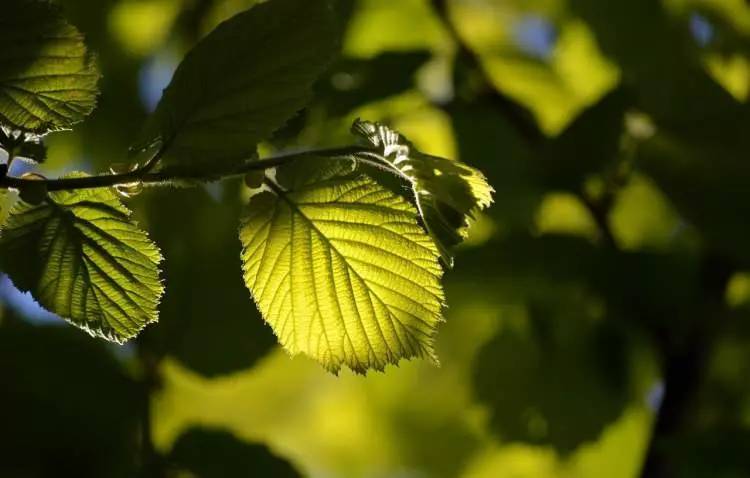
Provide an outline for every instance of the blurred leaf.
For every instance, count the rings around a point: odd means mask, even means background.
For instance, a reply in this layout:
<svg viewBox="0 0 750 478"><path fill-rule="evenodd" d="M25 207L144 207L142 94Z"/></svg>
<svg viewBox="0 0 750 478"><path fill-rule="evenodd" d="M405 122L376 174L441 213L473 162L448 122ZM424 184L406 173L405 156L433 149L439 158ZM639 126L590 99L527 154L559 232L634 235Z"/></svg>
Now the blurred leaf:
<svg viewBox="0 0 750 478"><path fill-rule="evenodd" d="M161 168L175 174L203 176L233 170L239 165L255 156L257 143L267 137L307 103L314 82L327 66L337 48L338 32L332 13L324 1L300 2L293 0L272 0L255 6L223 23L204 39L185 57L134 149L138 151L159 144L166 153L161 162Z"/></svg>
<svg viewBox="0 0 750 478"><path fill-rule="evenodd" d="M11 477L75 476L84 478L127 478L135 476L133 457L137 449L138 414L141 402L136 384L125 372L102 343L66 327L31 327L5 317L0 332L0 420L3 424L0 452L0 475Z"/></svg>
<svg viewBox="0 0 750 478"><path fill-rule="evenodd" d="M230 373L249 367L266 354L276 343L272 331L263 321L244 285L238 261L240 246L237 236L237 221L242 209L238 181L223 183L223 193L218 201L201 188L178 189L150 193L145 205L151 235L160 246L166 258L165 281L168 286L160 307L160 322L158 327L151 328L141 337L149 342L149 349L172 356L191 369L205 376L212 376Z"/></svg>
<svg viewBox="0 0 750 478"><path fill-rule="evenodd" d="M493 429L501 439L551 445L564 453L569 453L585 442L595 440L606 426L617 419L628 402L626 358L623 339L605 323L591 321L592 305L573 298L557 303L548 299L530 303L528 323L524 331L507 326L478 355L474 378L476 391L480 400L491 407L491 422Z"/></svg>
<svg viewBox="0 0 750 478"><path fill-rule="evenodd" d="M711 79L696 57L696 52L685 40L680 24L669 18L662 3L649 0L618 1L605 3L597 0L571 0L571 5L592 27L604 52L619 62L624 71L623 77L627 84L634 86L638 106L654 118L660 128L675 134L708 140L719 138L735 139L743 137L748 125L748 113L730 94Z"/></svg>
<svg viewBox="0 0 750 478"><path fill-rule="evenodd" d="M597 226L589 211L578 196L568 193L549 193L544 198L537 212L534 232L541 234L549 234L572 235L595 240L599 233Z"/></svg>
<svg viewBox="0 0 750 478"><path fill-rule="evenodd" d="M657 183L669 197L684 218L698 228L703 237L721 251L741 259L746 263L750 260L750 256L745 239L750 233L747 218L750 213L750 192L747 187L750 182L750 165L745 159L745 148L741 145L714 143L706 144L694 141L684 142L669 134L659 134L639 148L639 164Z"/></svg>
<svg viewBox="0 0 750 478"><path fill-rule="evenodd" d="M533 113L542 131L551 136L559 134L579 112L596 101L617 84L619 73L616 67L601 54L589 28L583 22L564 12L567 2L531 2L527 1L501 2L490 0L479 0L472 2L449 1L451 17L462 40L477 57L484 74L496 90L521 103Z"/></svg>
<svg viewBox="0 0 750 478"><path fill-rule="evenodd" d="M672 462L676 464L675 475L685 478L746 478L750 469L750 459L746 452L750 444L750 429L735 427L728 429L724 427L705 430L688 434L663 445Z"/></svg>
<svg viewBox="0 0 750 478"><path fill-rule="evenodd" d="M547 142L534 165L538 174L545 179L545 183L551 188L556 188L579 191L586 176L612 166L617 158L619 152L625 114L632 101L625 90L618 88L610 92L595 104L587 108L557 137Z"/></svg>
<svg viewBox="0 0 750 478"><path fill-rule="evenodd" d="M695 232L678 213L670 201L651 179L641 173L635 173L628 180L627 184L618 191L610 215L611 227L620 247L626 250L647 250L662 251L695 249L697 242L697 236Z"/></svg>
<svg viewBox="0 0 750 478"><path fill-rule="evenodd" d="M31 292L41 305L93 335L121 343L133 337L146 325L157 320L157 306L163 291L158 268L161 257L159 250L130 218L130 211L122 205L115 192L109 189L51 192L47 201L35 207L21 201L11 210L10 217L0 232L0 263L19 289Z"/></svg>
<svg viewBox="0 0 750 478"><path fill-rule="evenodd" d="M380 0L357 0L346 36L345 52L348 56L364 58L370 58L387 51L411 51L419 49L448 51L452 47L450 39L428 1L422 0L400 0L397 8Z"/></svg>
<svg viewBox="0 0 750 478"><path fill-rule="evenodd" d="M149 54L162 45L171 32L181 6L179 0L125 0L114 5L109 14L109 27L113 36L127 53L138 56Z"/></svg>
<svg viewBox="0 0 750 478"><path fill-rule="evenodd" d="M378 150L389 166L400 175L411 182L414 196L419 213L428 231L435 241L444 262L449 266L453 265L452 247L460 244L467 235L470 222L479 211L490 206L494 190L488 183L482 172L463 163L421 153L403 136L386 126L366 121L357 120L351 130Z"/></svg>
<svg viewBox="0 0 750 478"><path fill-rule="evenodd" d="M58 7L46 1L28 0L9 0L4 3L0 20L0 44L7 46L0 51L0 123L7 127L37 134L42 134L68 128L84 119L94 109L98 92L97 85L99 74L93 56L87 52L83 37L77 29L66 21Z"/></svg>
<svg viewBox="0 0 750 478"><path fill-rule="evenodd" d="M364 105L399 94L414 88L416 72L432 57L429 51L419 50L403 52L385 52L369 60L347 58L334 65L329 75L320 82L318 93L326 107L327 112L334 116L343 116Z"/></svg>
<svg viewBox="0 0 750 478"><path fill-rule="evenodd" d="M439 280L442 274L434 245L417 223L416 211L403 199L364 176L352 174L351 165L310 160L278 168L273 192L260 193L252 198L241 226L242 256L245 279L267 321L290 353L304 353L316 359L334 373L344 364L357 373L371 368L382 371L387 363L397 363L401 358L422 357L435 360L433 342L443 303L443 291Z"/></svg>
<svg viewBox="0 0 750 478"><path fill-rule="evenodd" d="M462 160L470 161L484 172L495 189L495 203L488 213L500 223L500 227L512 231L527 231L533 224L537 207L544 194L543 182L534 169L533 153L500 111L485 104L474 105L458 104L450 110L459 148L459 155Z"/></svg>
<svg viewBox="0 0 750 478"><path fill-rule="evenodd" d="M291 464L275 455L266 447L262 445L244 443L229 432L217 430L193 428L187 431L178 440L167 458L171 466L181 470L188 471L196 478L253 477L295 478L301 476Z"/></svg>

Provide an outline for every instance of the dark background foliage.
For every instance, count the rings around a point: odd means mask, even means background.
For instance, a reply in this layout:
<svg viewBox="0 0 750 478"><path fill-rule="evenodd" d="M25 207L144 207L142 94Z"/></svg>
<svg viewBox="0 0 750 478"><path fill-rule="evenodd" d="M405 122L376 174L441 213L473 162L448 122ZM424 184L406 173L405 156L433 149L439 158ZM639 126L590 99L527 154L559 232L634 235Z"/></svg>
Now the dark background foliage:
<svg viewBox="0 0 750 478"><path fill-rule="evenodd" d="M349 143L348 126L358 116L390 123L410 137L421 150L462 160L485 171L496 191L496 204L479 219L446 279L449 308L437 342L442 367L411 361L364 378L346 372L335 378L306 358L291 359L278 348L270 328L264 325L241 280L236 226L244 189L232 181L196 189L148 190L128 203L164 251L167 291L161 305L161 320L130 345L112 346L89 337L41 310L3 278L0 290L0 477L78 476L551 477L749 477L750 415L750 256L746 242L750 237L749 88L750 8L741 0L350 0L339 9L347 26L342 57L317 84L315 100L262 147L269 152ZM253 4L252 0L61 0L66 16L83 31L103 70L99 107L76 131L50 136L44 172L52 177L74 169L104 170L122 160L185 51L221 21Z"/></svg>

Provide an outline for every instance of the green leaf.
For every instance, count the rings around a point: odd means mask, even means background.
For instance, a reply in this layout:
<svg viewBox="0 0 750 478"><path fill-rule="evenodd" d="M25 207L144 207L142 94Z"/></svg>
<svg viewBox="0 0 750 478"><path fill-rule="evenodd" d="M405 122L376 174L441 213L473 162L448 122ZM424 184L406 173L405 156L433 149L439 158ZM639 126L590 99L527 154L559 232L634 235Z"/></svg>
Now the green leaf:
<svg viewBox="0 0 750 478"><path fill-rule="evenodd" d="M10 128L36 134L45 134L52 131L67 129L84 119L94 109L98 92L97 83L100 76L93 56L87 52L83 37L79 31L65 20L59 8L46 1L26 0L10 0L3 3L0 18L0 44L6 46L0 50L0 124Z"/></svg>
<svg viewBox="0 0 750 478"><path fill-rule="evenodd" d="M337 49L338 33L332 13L324 1L270 0L234 17L220 25L189 53L179 67L134 151L142 150L159 143L165 153L160 167L176 174L204 174L232 170L244 162L255 158L257 143L266 138L305 105L311 95L311 86L326 67Z"/></svg>
<svg viewBox="0 0 750 478"><path fill-rule="evenodd" d="M276 455L264 445L244 442L230 432L218 429L204 428L191 428L179 437L168 457L170 464L174 467L187 472L191 472L189 476L196 476L204 478L235 477L243 476L248 477L259 476L279 478L297 478L301 476L289 462Z"/></svg>
<svg viewBox="0 0 750 478"><path fill-rule="evenodd" d="M267 322L271 325L283 346L292 354L303 353L313 357L335 374L343 364L359 374L370 368L383 370L387 363L396 363L402 358L421 357L436 360L433 345L437 325L440 321L444 297L440 281L442 273L434 243L418 224L416 212L408 202L365 176L353 172L351 163L333 163L313 159L287 165L277 170L276 183L268 181L272 190L258 193L251 200L240 229L244 278Z"/></svg>
<svg viewBox="0 0 750 478"><path fill-rule="evenodd" d="M426 228L434 239L440 251L441 256L446 265L452 266L453 262L452 248L460 243L466 238L470 222L478 211L487 208L492 202L493 189L480 171L460 162L421 153L406 138L386 126L366 121L356 120L352 128L353 133L363 138L371 145L377 149L378 154L392 170L411 183L416 204Z"/></svg>
<svg viewBox="0 0 750 478"><path fill-rule="evenodd" d="M428 50L402 51L385 52L373 58L345 58L338 62L318 85L316 99L320 98L328 113L333 116L345 116L359 107L403 93L415 87L415 75L432 58Z"/></svg>
<svg viewBox="0 0 750 478"><path fill-rule="evenodd" d="M47 201L36 207L20 201L10 211L10 217L0 231L0 265L19 289L31 292L41 305L94 336L121 343L133 337L146 325L157 320L157 306L163 290L159 277L160 251L130 217L130 211L122 205L114 191L109 188L68 192L64 191L50 193Z"/></svg>
<svg viewBox="0 0 750 478"><path fill-rule="evenodd" d="M136 381L129 364L115 356L106 342L92 339L69 327L35 326L14 316L12 312L5 308L0 329L0 375L3 381L0 414L4 434L14 440L5 440L0 455L0 477L35 477L72 474L79 476L110 478L139 476L134 458L140 449L139 434L143 397L142 386Z"/></svg>
<svg viewBox="0 0 750 478"><path fill-rule="evenodd" d="M7 219L13 206L18 198L18 194L12 191L5 189L0 189L0 229Z"/></svg>

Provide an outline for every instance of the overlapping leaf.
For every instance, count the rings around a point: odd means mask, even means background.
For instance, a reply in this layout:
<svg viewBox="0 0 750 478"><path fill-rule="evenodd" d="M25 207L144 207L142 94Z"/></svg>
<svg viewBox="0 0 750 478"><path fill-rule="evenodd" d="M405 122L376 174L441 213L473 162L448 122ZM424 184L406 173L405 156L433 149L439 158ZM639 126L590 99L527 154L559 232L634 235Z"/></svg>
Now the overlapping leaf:
<svg viewBox="0 0 750 478"><path fill-rule="evenodd" d="M93 56L88 53L82 36L78 30L66 21L57 7L44 0L8 0L3 2L0 17L0 43L3 47L0 51L0 124L14 129L37 134L68 128L85 118L95 108L99 75Z"/></svg>
<svg viewBox="0 0 750 478"><path fill-rule="evenodd" d="M257 143L266 138L305 105L310 95L311 86L330 61L338 45L336 24L325 1L270 0L232 18L219 26L193 49L181 64L134 150L138 151L160 143L167 153L160 164L162 169L182 174L204 174L231 170L241 163L254 157Z"/></svg>
<svg viewBox="0 0 750 478"><path fill-rule="evenodd" d="M284 166L278 170L271 191L261 192L252 198L241 226L242 258L245 280L266 320L271 325L283 346L292 354L303 353L315 358L334 373L344 364L358 373L373 368L381 370L389 363L397 363L401 358L422 357L434 359L433 338L441 316L443 293L439 280L442 274L437 250L429 237L418 224L416 212L408 202L367 177L353 173L350 163L333 163L312 159Z"/></svg>
<svg viewBox="0 0 750 478"><path fill-rule="evenodd" d="M470 221L478 211L487 207L492 203L492 195L494 191L480 171L460 162L421 153L402 135L381 124L357 120L353 126L352 131L377 149L378 154L393 170L412 184L415 201L426 228L433 237L440 251L443 261L451 267L453 262L452 247L462 242L466 237Z"/></svg>
<svg viewBox="0 0 750 478"><path fill-rule="evenodd" d="M8 274L19 289L30 292L41 305L95 336L120 343L133 337L146 325L157 320L157 306L163 290L159 277L158 263L162 260L158 249L130 218L130 211L122 205L115 193L110 188L70 192L55 192L50 194L47 201L37 206L18 201L10 212L10 216L0 231L0 267Z"/></svg>

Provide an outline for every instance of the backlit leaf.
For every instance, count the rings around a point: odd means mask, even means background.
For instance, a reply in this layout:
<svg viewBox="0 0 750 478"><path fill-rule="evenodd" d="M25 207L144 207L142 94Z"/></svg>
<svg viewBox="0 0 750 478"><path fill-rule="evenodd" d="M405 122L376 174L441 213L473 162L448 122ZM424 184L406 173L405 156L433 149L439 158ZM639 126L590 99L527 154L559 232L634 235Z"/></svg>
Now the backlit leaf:
<svg viewBox="0 0 750 478"><path fill-rule="evenodd" d="M37 134L69 128L86 117L94 109L98 92L97 85L99 75L93 56L87 52L83 37L79 31L65 20L59 8L46 1L38 0L9 0L3 2L0 17L0 75L0 124L10 128Z"/></svg>
<svg viewBox="0 0 750 478"><path fill-rule="evenodd" d="M447 265L452 266L453 260L451 248L464 240L467 234L470 221L479 210L489 207L492 202L493 189L480 171L460 162L421 153L403 136L386 126L366 121L357 120L353 126L352 131L376 148L392 169L411 182L416 203L426 228L436 241L443 259Z"/></svg>
<svg viewBox="0 0 750 478"><path fill-rule="evenodd" d="M132 338L146 325L157 320L157 306L163 290L159 277L160 251L142 230L131 220L129 210L122 205L114 191L110 189L52 192L46 201L36 206L19 201L10 212L10 216L0 232L0 266L10 277L19 289L30 292L41 305L93 335L120 343Z"/></svg>
<svg viewBox="0 0 750 478"><path fill-rule="evenodd" d="M261 192L252 198L241 226L242 256L245 280L267 322L271 325L283 346L292 354L302 353L313 357L334 373L344 365L359 373L371 368L382 370L388 363L397 363L401 358L422 357L435 360L433 345L436 326L440 322L444 296L440 282L442 272L434 244L417 222L417 214L408 202L370 179L353 171L350 163L329 163L321 159L295 163L278 169L271 191Z"/></svg>
<svg viewBox="0 0 750 478"><path fill-rule="evenodd" d="M9 215L10 211L17 199L18 194L12 191L5 189L0 189L0 229L7 219Z"/></svg>
<svg viewBox="0 0 750 478"><path fill-rule="evenodd" d="M161 169L184 174L195 174L228 171L255 157L257 143L266 138L305 105L310 95L312 85L328 64L337 48L337 31L331 10L324 1L270 0L232 18L219 26L193 49L178 68L170 84L135 148L136 152L159 143L167 152L161 163Z"/></svg>

